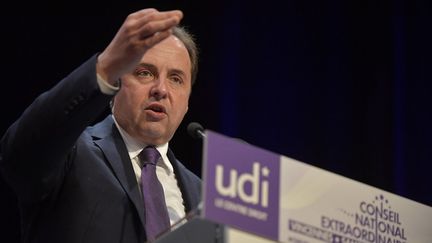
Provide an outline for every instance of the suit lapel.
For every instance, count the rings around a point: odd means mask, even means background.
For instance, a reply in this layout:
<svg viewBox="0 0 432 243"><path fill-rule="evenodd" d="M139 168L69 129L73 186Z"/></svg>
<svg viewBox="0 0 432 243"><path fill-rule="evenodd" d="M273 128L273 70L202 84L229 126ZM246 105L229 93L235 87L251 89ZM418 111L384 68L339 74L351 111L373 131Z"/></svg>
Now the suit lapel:
<svg viewBox="0 0 432 243"><path fill-rule="evenodd" d="M186 174L186 170L175 157L173 152L169 149L168 150L167 156L171 163L172 163L176 177L177 180L181 191L183 196L184 201L186 210L186 213L190 211L195 208L198 204L197 200L194 199L197 197L192 194L193 190L188 188L192 185L188 182L188 178Z"/></svg>
<svg viewBox="0 0 432 243"><path fill-rule="evenodd" d="M95 126L92 133L96 145L102 150L114 173L130 199L133 203L138 213L141 222L143 226L145 225L144 210L144 206L139 188L127 149L110 115L105 120Z"/></svg>

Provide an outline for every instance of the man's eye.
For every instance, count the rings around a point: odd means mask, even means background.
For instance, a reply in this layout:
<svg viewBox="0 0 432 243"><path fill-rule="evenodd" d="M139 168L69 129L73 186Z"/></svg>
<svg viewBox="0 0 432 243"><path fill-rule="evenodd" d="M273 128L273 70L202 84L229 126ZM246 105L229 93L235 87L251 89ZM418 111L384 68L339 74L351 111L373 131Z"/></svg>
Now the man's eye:
<svg viewBox="0 0 432 243"><path fill-rule="evenodd" d="M183 83L183 79L180 77L176 75L172 76L171 75L171 80L176 83L180 83L179 84Z"/></svg>
<svg viewBox="0 0 432 243"><path fill-rule="evenodd" d="M138 77L145 78L153 78L153 75L150 71L146 70L138 70L136 73Z"/></svg>

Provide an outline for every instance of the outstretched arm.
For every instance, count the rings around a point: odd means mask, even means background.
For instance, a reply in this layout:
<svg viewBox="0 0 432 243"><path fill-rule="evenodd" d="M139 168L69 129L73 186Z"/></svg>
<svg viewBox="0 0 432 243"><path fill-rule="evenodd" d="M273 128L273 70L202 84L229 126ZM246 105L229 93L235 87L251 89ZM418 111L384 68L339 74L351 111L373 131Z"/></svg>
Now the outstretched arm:
<svg viewBox="0 0 432 243"><path fill-rule="evenodd" d="M94 56L75 70L50 90L40 95L24 112L21 116L7 131L1 141L1 156L0 169L6 179L22 201L38 201L44 199L61 181L68 168L68 158L71 154L76 140L88 125L94 121L107 107L112 96L102 93L97 81L97 75L113 86L121 76L135 68L139 61L147 50L170 35L172 27L178 24L183 14L179 11L160 12L154 9L145 9L129 15L107 48L99 55Z"/></svg>

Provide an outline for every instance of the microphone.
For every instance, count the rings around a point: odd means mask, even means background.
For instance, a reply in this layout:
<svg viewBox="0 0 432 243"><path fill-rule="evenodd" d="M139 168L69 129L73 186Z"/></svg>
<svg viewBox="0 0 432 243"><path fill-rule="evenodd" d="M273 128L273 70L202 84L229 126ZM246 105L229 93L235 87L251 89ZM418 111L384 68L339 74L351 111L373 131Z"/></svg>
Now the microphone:
<svg viewBox="0 0 432 243"><path fill-rule="evenodd" d="M204 129L201 124L200 124L196 122L192 122L187 126L187 130L189 134L189 135L195 139L204 139L206 136L204 132Z"/></svg>

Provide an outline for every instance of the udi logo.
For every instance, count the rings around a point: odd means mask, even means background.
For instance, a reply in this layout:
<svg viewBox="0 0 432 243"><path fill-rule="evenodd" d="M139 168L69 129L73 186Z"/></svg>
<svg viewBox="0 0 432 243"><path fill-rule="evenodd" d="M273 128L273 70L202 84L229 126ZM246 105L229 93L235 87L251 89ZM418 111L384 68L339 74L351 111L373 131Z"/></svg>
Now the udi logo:
<svg viewBox="0 0 432 243"><path fill-rule="evenodd" d="M263 166L258 162L254 162L250 172L239 173L239 171L235 169L230 169L228 174L222 165L216 165L216 173L215 184L217 191L220 195L235 198L237 197L246 203L256 205L258 204L264 208L268 208L269 186L268 177L270 173L268 167Z"/></svg>
<svg viewBox="0 0 432 243"><path fill-rule="evenodd" d="M270 152L253 146L249 144L241 143L236 140L208 131L207 134L204 181L204 216L209 219L250 232L274 239L278 238L278 226L279 218L280 156Z"/></svg>

